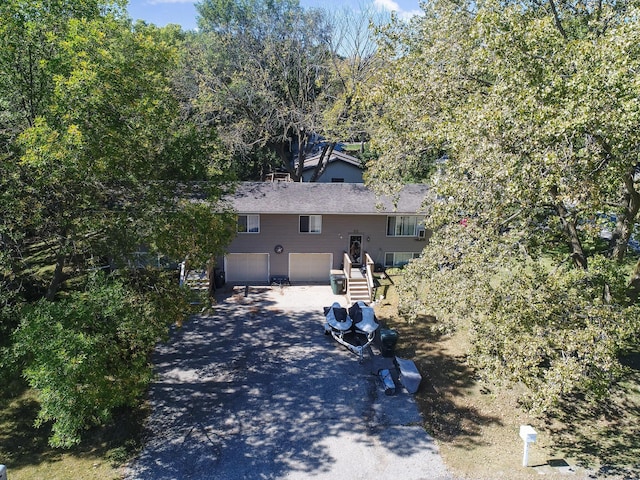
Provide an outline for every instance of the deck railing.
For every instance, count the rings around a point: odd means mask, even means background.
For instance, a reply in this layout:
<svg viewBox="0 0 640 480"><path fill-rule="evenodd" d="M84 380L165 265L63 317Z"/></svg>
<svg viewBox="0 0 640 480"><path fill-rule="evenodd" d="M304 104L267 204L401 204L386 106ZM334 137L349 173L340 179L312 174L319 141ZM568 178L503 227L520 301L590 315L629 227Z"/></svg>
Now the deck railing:
<svg viewBox="0 0 640 480"><path fill-rule="evenodd" d="M366 278L369 295L369 299L373 300L374 278L374 267L375 263L374 262L368 253L365 253Z"/></svg>
<svg viewBox="0 0 640 480"><path fill-rule="evenodd" d="M368 253L365 252L364 258L365 264L364 275L366 280L369 299L373 299L374 281L374 267L375 263ZM343 255L343 271L347 281L348 286L349 282L352 277L352 273L353 263L349 255L345 252Z"/></svg>
<svg viewBox="0 0 640 480"><path fill-rule="evenodd" d="M343 270L345 275L347 279L351 278L352 261L351 260L349 255L345 252L343 255Z"/></svg>
<svg viewBox="0 0 640 480"><path fill-rule="evenodd" d="M186 261L180 262L179 286L181 287L184 285L187 275L186 265Z"/></svg>

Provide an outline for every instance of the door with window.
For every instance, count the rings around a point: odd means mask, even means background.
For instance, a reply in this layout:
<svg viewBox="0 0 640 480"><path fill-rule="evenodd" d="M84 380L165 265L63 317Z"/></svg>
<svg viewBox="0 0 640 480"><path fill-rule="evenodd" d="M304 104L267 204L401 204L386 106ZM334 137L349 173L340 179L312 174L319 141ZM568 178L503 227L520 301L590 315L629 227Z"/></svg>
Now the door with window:
<svg viewBox="0 0 640 480"><path fill-rule="evenodd" d="M349 255L354 266L358 266L362 264L362 257L363 253L362 248L362 240L363 238L361 234L350 234L349 237Z"/></svg>

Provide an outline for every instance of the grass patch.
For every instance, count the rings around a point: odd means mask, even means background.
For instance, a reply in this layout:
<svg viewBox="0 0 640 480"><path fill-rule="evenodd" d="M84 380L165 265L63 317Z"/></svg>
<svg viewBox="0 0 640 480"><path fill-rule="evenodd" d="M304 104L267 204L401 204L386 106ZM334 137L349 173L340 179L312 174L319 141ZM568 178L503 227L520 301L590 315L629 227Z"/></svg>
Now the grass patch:
<svg viewBox="0 0 640 480"><path fill-rule="evenodd" d="M342 147L345 152L349 152L351 153L356 152L360 152L363 148L362 143L360 142L354 142L352 143L344 143L343 142ZM365 149L367 148L365 145Z"/></svg>
<svg viewBox="0 0 640 480"><path fill-rule="evenodd" d="M6 465L9 480L75 480L80 479L103 480L122 479L122 466L139 453L143 445L144 424L149 412L149 406L144 402L137 408L120 408L113 412L113 418L104 426L92 428L83 433L81 443L69 449L55 449L49 446L48 440L51 435L51 424L46 424L37 429L34 425L40 406L37 391L30 388L20 376L11 377L8 371L2 372L3 387L0 391L0 464ZM24 250L25 258L17 275L26 301L34 301L43 297L54 270L55 252L51 247L43 243L33 243ZM62 297L84 285L87 276L72 263L64 269L65 281L57 295Z"/></svg>
<svg viewBox="0 0 640 480"><path fill-rule="evenodd" d="M117 412L110 424L105 427L90 430L81 444L69 450L53 449L48 444L50 429L47 425L37 428L33 427L39 406L36 392L25 385L16 378L3 391L3 395L0 399L0 460L7 466L8 477L12 480L31 480L35 479L62 480L90 479L95 480L113 480L121 478L120 467L141 449L142 443L143 424L148 412L146 407L135 410L128 409Z"/></svg>
<svg viewBox="0 0 640 480"><path fill-rule="evenodd" d="M640 466L637 461L640 450L640 426L637 421L640 415L640 372L632 369L628 378L617 387L616 392L608 402L589 407L576 408L576 405L569 404L557 419L549 419L546 427L559 447L582 464L591 465L598 468L598 478L614 477L627 479L640 478Z"/></svg>
<svg viewBox="0 0 640 480"><path fill-rule="evenodd" d="M538 478L542 473L546 479L572 478L577 479L595 478L624 479L640 478L640 466L637 459L640 452L640 426L637 421L640 414L640 356L630 358L630 376L621 386L611 402L584 410L569 408L558 417L541 419L530 416L520 409L518 402L525 390L517 385L510 388L481 382L473 370L467 365L466 356L470 344L468 331L461 329L452 334L437 334L432 327L436 319L428 316L419 317L415 322L409 323L398 315L396 286L401 280L401 271L388 271L386 275L377 279L376 314L383 324L400 332L395 354L414 361L424 379L415 397L423 416L425 429L434 436L446 463L454 474L474 480L505 479L514 480ZM519 437L519 426L530 424L538 431L538 441L529 448L529 468L522 468L523 443ZM569 476L563 467L568 464L573 470Z"/></svg>

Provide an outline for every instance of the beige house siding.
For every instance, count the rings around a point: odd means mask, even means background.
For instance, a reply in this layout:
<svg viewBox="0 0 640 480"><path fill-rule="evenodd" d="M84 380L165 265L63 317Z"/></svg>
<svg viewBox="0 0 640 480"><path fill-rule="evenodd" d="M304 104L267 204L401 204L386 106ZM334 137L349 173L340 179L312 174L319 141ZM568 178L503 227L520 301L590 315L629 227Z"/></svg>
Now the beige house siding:
<svg viewBox="0 0 640 480"><path fill-rule="evenodd" d="M349 249L349 234L361 235L363 239L362 249L369 254L376 263L384 264L385 252L421 252L426 243L413 237L391 237L386 235L387 215L322 215L322 233L299 233L299 215L289 214L260 214L260 233L239 233L228 248L228 253L268 253L270 261L269 270L271 276L289 276L289 253L331 253L333 260L332 268L337 269L341 267L344 252ZM274 249L277 244L283 247L283 253L275 253ZM329 272L327 272L327 284L329 281ZM319 211L323 205L318 205Z"/></svg>

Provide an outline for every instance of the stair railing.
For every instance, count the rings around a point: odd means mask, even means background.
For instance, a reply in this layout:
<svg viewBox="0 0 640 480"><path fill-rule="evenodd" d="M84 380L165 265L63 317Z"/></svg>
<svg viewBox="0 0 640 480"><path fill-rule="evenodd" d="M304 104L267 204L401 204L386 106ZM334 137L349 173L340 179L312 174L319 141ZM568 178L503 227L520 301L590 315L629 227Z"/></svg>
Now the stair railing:
<svg viewBox="0 0 640 480"><path fill-rule="evenodd" d="M186 280L187 273L186 266L186 261L184 261L180 263L179 285L181 288L184 284Z"/></svg>
<svg viewBox="0 0 640 480"><path fill-rule="evenodd" d="M365 258L366 272L365 276L367 281L367 285L369 296L370 301L373 300L374 280L374 262L367 252L365 254Z"/></svg>
<svg viewBox="0 0 640 480"><path fill-rule="evenodd" d="M345 275L347 279L350 279L351 277L352 262L349 255L345 252L343 255L343 270Z"/></svg>

